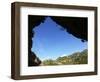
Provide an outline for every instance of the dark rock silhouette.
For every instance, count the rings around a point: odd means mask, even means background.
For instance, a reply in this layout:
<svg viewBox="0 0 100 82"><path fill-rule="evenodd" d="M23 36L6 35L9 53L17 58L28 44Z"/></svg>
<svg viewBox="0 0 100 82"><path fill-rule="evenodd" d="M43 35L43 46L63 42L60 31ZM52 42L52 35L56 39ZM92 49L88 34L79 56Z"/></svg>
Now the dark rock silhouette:
<svg viewBox="0 0 100 82"><path fill-rule="evenodd" d="M71 17L51 17L52 21L53 19L54 21L55 22L61 26L69 33L76 37L81 39L82 41L85 40L87 41L88 40L87 37L88 39L87 34L88 30L87 25L87 18Z"/></svg>
<svg viewBox="0 0 100 82"><path fill-rule="evenodd" d="M36 53L35 55L32 51L28 56L29 60L28 61L28 65L31 66L37 66L41 64L41 60L36 56Z"/></svg>
<svg viewBox="0 0 100 82"><path fill-rule="evenodd" d="M79 17L65 17L51 16L41 16L29 15L28 18L28 66L39 66L41 63L41 61L38 57L38 61L40 62L36 63L34 62L35 60L35 58L37 58L35 54L31 51L32 45L32 37L34 37L34 32L32 31L33 29L34 28L44 22L46 17L49 17L55 22L59 25L63 27L62 28L66 30L66 32L70 33L71 34L77 38L81 39L82 42L87 41L88 41L88 35L87 37L88 32L88 28L87 25L88 19L87 18Z"/></svg>
<svg viewBox="0 0 100 82"><path fill-rule="evenodd" d="M34 36L34 32L31 30L40 24L42 21L43 23L45 18L40 16L33 16L29 15L28 22L28 66L39 66L41 64L41 60L38 58L37 58L36 54L31 51L32 45L32 37ZM36 64L35 60L36 58L38 62Z"/></svg>

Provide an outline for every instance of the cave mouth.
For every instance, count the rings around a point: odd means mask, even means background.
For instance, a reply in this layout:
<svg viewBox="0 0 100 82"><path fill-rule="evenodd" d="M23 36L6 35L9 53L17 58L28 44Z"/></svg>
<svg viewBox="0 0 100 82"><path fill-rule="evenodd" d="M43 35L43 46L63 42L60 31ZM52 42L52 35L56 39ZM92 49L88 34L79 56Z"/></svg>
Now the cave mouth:
<svg viewBox="0 0 100 82"><path fill-rule="evenodd" d="M28 18L28 66L39 66L41 64L41 60L40 59L36 54L36 53L32 51L32 47L34 46L34 38L35 34L34 29L38 28L38 30L40 25L41 27L41 24L44 24L48 18L54 22L57 26L57 27L60 31L65 32L65 34L67 33L72 35L70 36L74 36L72 37L79 39L81 41L82 39L83 43L85 40L87 43L88 38L87 40L87 27L86 29L87 25L87 18L83 18L71 17L60 17L46 16L39 16L29 15ZM75 28L75 27L79 29L78 30L76 29ZM76 24L80 23L79 24L79 25ZM85 27L85 28L82 27L86 26ZM83 32L81 32L82 31L83 29ZM81 30L80 28L81 26ZM33 41L32 39L33 37ZM81 24L83 25L80 25ZM58 28L59 27L61 28ZM80 33L79 32L80 30ZM78 34L80 35L77 35Z"/></svg>

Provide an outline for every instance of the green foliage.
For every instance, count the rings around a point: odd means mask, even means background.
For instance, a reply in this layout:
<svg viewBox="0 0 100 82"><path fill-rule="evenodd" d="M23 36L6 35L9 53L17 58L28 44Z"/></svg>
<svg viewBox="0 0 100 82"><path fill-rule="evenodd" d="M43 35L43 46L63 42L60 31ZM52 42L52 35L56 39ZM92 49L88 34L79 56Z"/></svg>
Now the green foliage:
<svg viewBox="0 0 100 82"><path fill-rule="evenodd" d="M45 60L42 62L44 66L45 65L65 65L78 64L87 64L88 62L88 55L87 51L89 50L86 49L81 52L77 52L72 54L68 56L59 57L55 60L49 59Z"/></svg>
<svg viewBox="0 0 100 82"><path fill-rule="evenodd" d="M57 64L54 60L50 59L46 60L44 60L43 63L43 65L57 65Z"/></svg>
<svg viewBox="0 0 100 82"><path fill-rule="evenodd" d="M59 57L55 60L60 64L63 64L64 65L73 63L72 62L72 61L70 57L65 56L63 57Z"/></svg>

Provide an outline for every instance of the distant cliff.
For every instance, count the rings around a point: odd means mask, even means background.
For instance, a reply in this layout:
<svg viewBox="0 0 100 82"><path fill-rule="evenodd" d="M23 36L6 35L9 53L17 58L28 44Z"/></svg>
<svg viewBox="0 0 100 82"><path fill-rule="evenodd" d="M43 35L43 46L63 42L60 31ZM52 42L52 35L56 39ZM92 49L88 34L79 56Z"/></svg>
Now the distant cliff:
<svg viewBox="0 0 100 82"><path fill-rule="evenodd" d="M66 56L58 57L57 59L53 60L54 59L49 59L42 61L42 65L67 65L80 64L87 64L88 62L88 50L86 49L81 52L76 52L72 54L67 56L66 54Z"/></svg>

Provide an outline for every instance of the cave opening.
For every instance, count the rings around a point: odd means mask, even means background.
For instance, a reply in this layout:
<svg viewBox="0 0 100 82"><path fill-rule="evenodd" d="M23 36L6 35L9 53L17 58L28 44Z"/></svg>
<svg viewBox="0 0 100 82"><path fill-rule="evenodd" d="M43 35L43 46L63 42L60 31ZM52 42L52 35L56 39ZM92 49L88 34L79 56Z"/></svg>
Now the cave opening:
<svg viewBox="0 0 100 82"><path fill-rule="evenodd" d="M67 33L74 37L78 39L82 42L86 42L88 41L87 34L88 31L87 26L87 18L73 17L62 17L48 16L37 16L29 15L28 18L28 66L39 66L41 63L41 61L39 57L37 57L36 52L35 54L32 50L32 48L34 44L34 38L35 34L34 29L38 28L41 24L45 23L45 22L47 19L52 20L58 27L59 25L59 28L57 27L61 32L65 32L65 34ZM51 31L51 34L53 37L52 33ZM54 31L53 27L51 30L53 29ZM46 30L45 32L47 32ZM33 37L33 41L32 39ZM50 29L49 30L50 32Z"/></svg>

